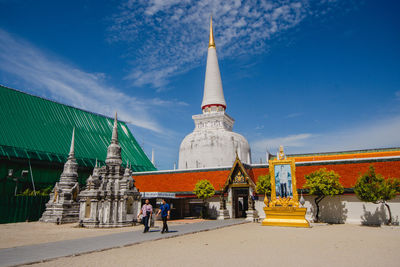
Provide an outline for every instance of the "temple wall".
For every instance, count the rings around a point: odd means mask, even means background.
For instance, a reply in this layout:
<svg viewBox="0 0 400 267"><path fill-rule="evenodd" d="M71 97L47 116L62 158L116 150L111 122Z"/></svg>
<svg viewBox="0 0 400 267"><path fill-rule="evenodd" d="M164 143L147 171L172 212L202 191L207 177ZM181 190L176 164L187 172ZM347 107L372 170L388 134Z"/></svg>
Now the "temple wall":
<svg viewBox="0 0 400 267"><path fill-rule="evenodd" d="M386 207L382 204L377 204L362 202L354 195L343 195L332 197L327 197L320 202L320 220L324 222L331 223L371 224L382 224L388 219L388 213ZM397 196L395 199L389 202L392 214L392 222L398 224L400 220L400 196ZM310 222L313 220L315 211L314 196L304 196L306 202L304 206L308 208L306 217ZM266 205L263 202L264 197L260 196L258 201L256 201L256 208L260 218L265 218L265 214L262 208Z"/></svg>
<svg viewBox="0 0 400 267"><path fill-rule="evenodd" d="M219 196L217 197L213 197L207 200L207 201L209 204L208 209L209 207L209 214L210 218L214 218L213 219L217 218L217 213L220 207L220 200Z"/></svg>

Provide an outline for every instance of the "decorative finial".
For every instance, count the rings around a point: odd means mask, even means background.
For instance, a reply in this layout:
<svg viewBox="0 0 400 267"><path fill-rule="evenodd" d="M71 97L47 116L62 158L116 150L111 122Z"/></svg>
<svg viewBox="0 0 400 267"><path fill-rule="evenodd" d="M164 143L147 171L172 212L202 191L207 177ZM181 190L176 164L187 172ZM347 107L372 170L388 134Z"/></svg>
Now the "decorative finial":
<svg viewBox="0 0 400 267"><path fill-rule="evenodd" d="M278 160L282 160L286 159L286 157L284 153L284 150L282 145L280 145L279 150L277 154L277 158Z"/></svg>
<svg viewBox="0 0 400 267"><path fill-rule="evenodd" d="M118 143L118 130L117 121L118 123L117 116L117 112L115 112L115 116L113 129L112 136L112 142Z"/></svg>
<svg viewBox="0 0 400 267"><path fill-rule="evenodd" d="M97 157L95 163L95 168L97 168L98 162L97 161Z"/></svg>
<svg viewBox="0 0 400 267"><path fill-rule="evenodd" d="M210 21L210 33L209 42L209 46L207 47L211 48L209 47L213 47L215 48L214 36L213 35L212 19L212 15L211 14Z"/></svg>
<svg viewBox="0 0 400 267"><path fill-rule="evenodd" d="M74 150L75 130L75 126L73 129L71 144L70 149L69 156L68 158L70 159L75 157Z"/></svg>

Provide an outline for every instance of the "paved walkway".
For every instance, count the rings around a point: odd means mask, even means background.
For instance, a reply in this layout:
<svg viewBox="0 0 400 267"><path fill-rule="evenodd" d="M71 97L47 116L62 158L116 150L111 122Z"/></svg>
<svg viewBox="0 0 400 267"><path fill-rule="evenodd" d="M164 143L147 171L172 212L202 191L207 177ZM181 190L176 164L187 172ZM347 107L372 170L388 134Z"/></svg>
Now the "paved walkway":
<svg viewBox="0 0 400 267"><path fill-rule="evenodd" d="M220 228L245 223L244 219L230 219L221 221L217 220L188 224L169 226L170 233L165 234L161 234L159 229L155 228L151 228L149 233L144 234L140 231L136 231L112 234L94 237L62 241L33 245L16 247L12 248L0 249L0 266L12 266L46 261L61 257L77 255L132 245L144 242L174 237L193 233L217 229Z"/></svg>

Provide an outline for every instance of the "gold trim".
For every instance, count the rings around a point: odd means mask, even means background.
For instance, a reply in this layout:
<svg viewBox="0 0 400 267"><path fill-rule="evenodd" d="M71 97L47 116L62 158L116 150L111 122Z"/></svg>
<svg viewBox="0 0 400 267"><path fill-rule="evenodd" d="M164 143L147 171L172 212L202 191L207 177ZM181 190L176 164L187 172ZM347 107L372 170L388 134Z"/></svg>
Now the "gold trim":
<svg viewBox="0 0 400 267"><path fill-rule="evenodd" d="M53 202L57 202L58 196L58 192L56 188L54 191L54 193Z"/></svg>
<svg viewBox="0 0 400 267"><path fill-rule="evenodd" d="M210 21L210 31L209 42L209 46L207 47L211 48L209 47L213 47L215 48L214 36L213 35L212 19L212 15L211 14Z"/></svg>
<svg viewBox="0 0 400 267"><path fill-rule="evenodd" d="M271 200L269 203L269 207L273 207L277 206L288 207L292 206L293 207L299 207L299 203L298 198L296 182L296 169L295 162L294 158L288 158L290 159L279 160L275 159L269 161L269 168L271 180ZM275 166L278 165L287 165L288 163L291 167L292 185L292 191L293 197L281 198L277 199L276 195L275 178Z"/></svg>
<svg viewBox="0 0 400 267"><path fill-rule="evenodd" d="M231 187L235 187L236 189L236 187L241 188L248 188L251 186L248 184L230 184Z"/></svg>
<svg viewBox="0 0 400 267"><path fill-rule="evenodd" d="M235 162L234 162L230 172L224 185L221 189L222 192L225 193L229 187L251 187L254 191L256 187L256 186L253 181L248 174L244 166L236 153L236 158ZM241 183L235 184L233 182L234 177L232 177L236 167L238 167L245 179L245 183Z"/></svg>
<svg viewBox="0 0 400 267"><path fill-rule="evenodd" d="M262 226L275 226L298 227L310 228L309 222L305 218L307 209L305 208L285 207L287 208L281 207L273 207L275 208L268 207L264 207L264 211L267 217L262 221Z"/></svg>

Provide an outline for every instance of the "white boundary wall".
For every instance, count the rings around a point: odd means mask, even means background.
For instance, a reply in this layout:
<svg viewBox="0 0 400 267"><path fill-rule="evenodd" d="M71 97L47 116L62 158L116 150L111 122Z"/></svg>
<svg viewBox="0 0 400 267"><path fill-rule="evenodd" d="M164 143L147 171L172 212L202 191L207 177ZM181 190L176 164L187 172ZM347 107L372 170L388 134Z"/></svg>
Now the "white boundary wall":
<svg viewBox="0 0 400 267"><path fill-rule="evenodd" d="M387 221L388 217L388 213L386 207L382 204L377 204L362 202L353 193L348 195L341 195L333 197L325 197L320 203L320 221L328 223L339 223L362 224L367 224L371 225L381 224ZM392 214L392 222L399 225L400 217L400 196L397 196L396 198L389 202ZM314 202L314 196L304 196L306 202L304 206L307 207L307 213L306 218L311 222L313 221L316 208ZM265 218L265 214L262 208L266 205L263 202L264 197L260 197L256 204L257 211L260 218Z"/></svg>
<svg viewBox="0 0 400 267"><path fill-rule="evenodd" d="M382 204L376 204L361 202L353 193L348 195L341 195L333 197L325 197L320 203L320 221L328 223L343 223L358 224L379 225L385 223L388 218L388 213L386 207ZM392 222L395 224L399 224L400 220L400 196L397 196L395 199L389 202L392 214ZM307 213L306 218L311 222L313 221L315 209L314 196L304 196L305 200L306 200L305 207L307 207ZM209 213L212 218L216 218L217 212L220 206L219 197L213 197L207 201L209 204ZM260 196L258 201L255 202L255 207L261 220L266 217L263 209L265 205L263 201L264 197ZM231 208L227 206L228 211Z"/></svg>

